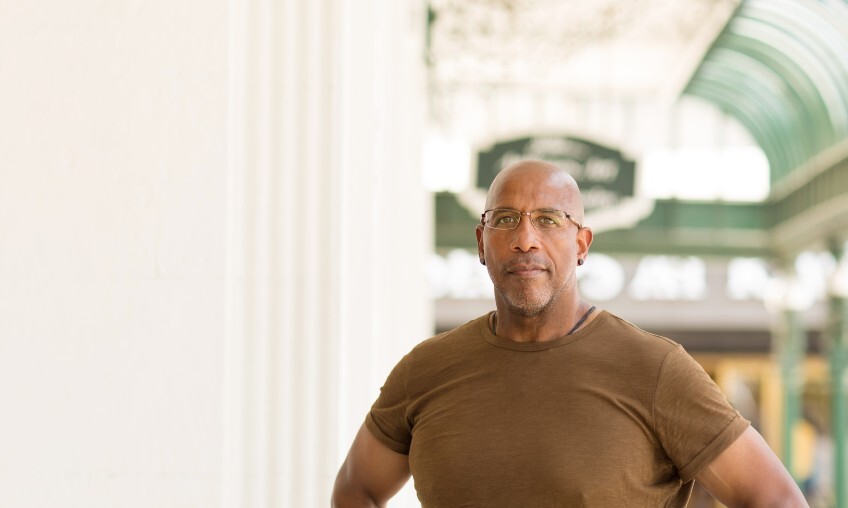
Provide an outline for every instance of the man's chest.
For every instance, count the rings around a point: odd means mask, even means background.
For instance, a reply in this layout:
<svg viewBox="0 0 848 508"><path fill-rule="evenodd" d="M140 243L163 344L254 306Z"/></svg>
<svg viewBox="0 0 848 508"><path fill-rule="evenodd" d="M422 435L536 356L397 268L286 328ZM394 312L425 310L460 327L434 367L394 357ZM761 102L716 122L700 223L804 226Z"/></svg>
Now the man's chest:
<svg viewBox="0 0 848 508"><path fill-rule="evenodd" d="M654 435L649 408L619 379L589 382L566 372L525 371L482 372L434 384L431 391L423 393L413 408L413 428L410 455L410 465L420 496L478 499L482 496L532 496L543 490L554 499L572 499L575 505L584 504L588 496L616 496L640 483L671 475L672 469Z"/></svg>

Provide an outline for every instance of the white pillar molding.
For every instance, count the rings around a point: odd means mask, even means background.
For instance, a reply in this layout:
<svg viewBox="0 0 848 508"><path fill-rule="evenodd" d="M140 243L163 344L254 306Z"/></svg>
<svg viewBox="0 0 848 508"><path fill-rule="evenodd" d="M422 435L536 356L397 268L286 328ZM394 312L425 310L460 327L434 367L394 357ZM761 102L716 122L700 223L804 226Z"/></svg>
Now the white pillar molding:
<svg viewBox="0 0 848 508"><path fill-rule="evenodd" d="M389 369L408 348L431 333L432 313L424 275L425 256L432 248L431 205L421 184L419 155L424 118L423 34L425 18L421 2L389 0L277 0L230 0L228 154L228 293L224 393L223 507L327 506L333 479L345 452Z"/></svg>

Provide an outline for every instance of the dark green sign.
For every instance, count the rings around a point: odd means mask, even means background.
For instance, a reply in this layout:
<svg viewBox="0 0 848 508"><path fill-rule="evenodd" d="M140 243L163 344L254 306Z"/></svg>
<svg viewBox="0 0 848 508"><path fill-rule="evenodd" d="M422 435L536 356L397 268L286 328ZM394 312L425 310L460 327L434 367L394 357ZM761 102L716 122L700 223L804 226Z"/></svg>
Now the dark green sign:
<svg viewBox="0 0 848 508"><path fill-rule="evenodd" d="M510 164L524 159L541 159L557 165L569 172L575 179L580 187L585 209L591 210L615 206L623 197L633 196L635 188L635 162L624 158L620 151L577 138L549 136L545 137L527 137L494 144L491 149L478 153L477 187L488 189L497 173Z"/></svg>

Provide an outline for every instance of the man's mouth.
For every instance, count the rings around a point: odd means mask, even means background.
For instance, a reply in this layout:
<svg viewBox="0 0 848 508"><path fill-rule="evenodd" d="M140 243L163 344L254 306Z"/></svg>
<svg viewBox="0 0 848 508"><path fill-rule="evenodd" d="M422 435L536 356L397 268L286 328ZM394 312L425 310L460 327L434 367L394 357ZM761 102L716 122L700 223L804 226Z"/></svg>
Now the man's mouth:
<svg viewBox="0 0 848 508"><path fill-rule="evenodd" d="M509 266L506 271L511 275L519 277L533 277L547 271L545 266L538 264L515 264Z"/></svg>

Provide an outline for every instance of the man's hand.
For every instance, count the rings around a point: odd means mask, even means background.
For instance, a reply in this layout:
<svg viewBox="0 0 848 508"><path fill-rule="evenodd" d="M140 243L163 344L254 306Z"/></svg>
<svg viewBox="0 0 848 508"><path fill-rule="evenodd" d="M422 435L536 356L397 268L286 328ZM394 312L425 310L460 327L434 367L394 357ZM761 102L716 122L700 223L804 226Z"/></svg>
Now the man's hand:
<svg viewBox="0 0 848 508"><path fill-rule="evenodd" d="M757 431L750 427L695 477L696 481L706 488L714 497L730 508L741 507L784 507L788 508L809 507L796 483L780 461Z"/></svg>
<svg viewBox="0 0 848 508"><path fill-rule="evenodd" d="M384 507L387 501L399 491L410 477L407 455L399 454L389 449L374 437L363 425L360 429L336 478L332 499L333 508Z"/></svg>

